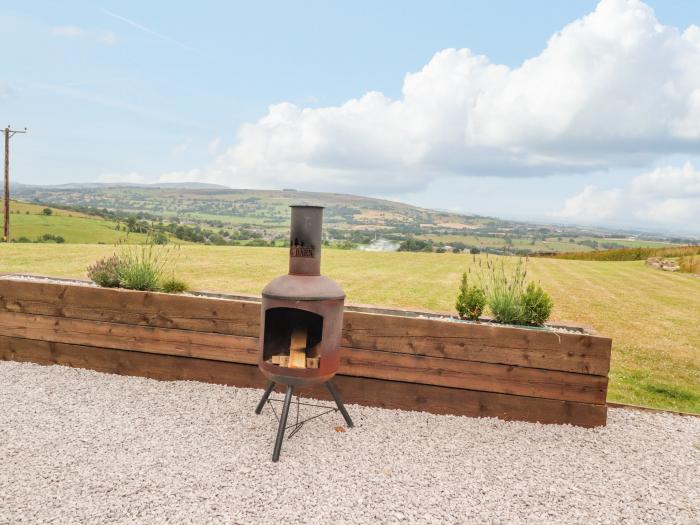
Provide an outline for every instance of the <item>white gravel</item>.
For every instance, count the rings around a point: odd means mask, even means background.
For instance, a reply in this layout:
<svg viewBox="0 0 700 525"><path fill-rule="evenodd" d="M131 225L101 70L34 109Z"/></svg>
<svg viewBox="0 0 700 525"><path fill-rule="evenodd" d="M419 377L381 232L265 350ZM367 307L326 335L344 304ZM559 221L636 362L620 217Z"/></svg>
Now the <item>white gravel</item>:
<svg viewBox="0 0 700 525"><path fill-rule="evenodd" d="M274 465L270 459L277 422L268 407L260 417L252 412L262 392L193 382L161 382L54 366L0 362L0 523L43 522L141 523L174 522L276 523L368 523L405 521L423 523L700 523L700 419L612 408L607 428L589 429L456 417L348 406L357 427L343 433L335 429L344 423L338 413L311 422L283 446L281 461Z"/></svg>

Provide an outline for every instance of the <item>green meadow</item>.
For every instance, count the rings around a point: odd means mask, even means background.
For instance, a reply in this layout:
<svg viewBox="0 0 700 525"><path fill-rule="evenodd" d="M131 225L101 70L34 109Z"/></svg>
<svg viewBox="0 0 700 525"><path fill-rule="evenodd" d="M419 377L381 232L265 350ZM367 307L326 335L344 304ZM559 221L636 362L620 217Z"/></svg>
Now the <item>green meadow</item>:
<svg viewBox="0 0 700 525"><path fill-rule="evenodd" d="M49 207L51 214L46 216L43 212L46 206L31 204L22 202L12 201L10 209L10 238L17 240L23 237L31 241L35 241L43 235L48 234L63 237L66 243L104 244L125 243L141 243L145 241L147 236L143 234L120 231L116 229L118 223L93 216ZM4 225L4 220L0 220Z"/></svg>

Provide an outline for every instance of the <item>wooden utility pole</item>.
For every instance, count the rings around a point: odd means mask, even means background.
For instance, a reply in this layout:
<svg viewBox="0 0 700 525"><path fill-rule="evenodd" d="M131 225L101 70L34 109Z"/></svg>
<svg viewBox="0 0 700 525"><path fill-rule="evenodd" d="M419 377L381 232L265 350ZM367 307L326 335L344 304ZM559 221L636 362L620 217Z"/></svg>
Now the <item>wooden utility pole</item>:
<svg viewBox="0 0 700 525"><path fill-rule="evenodd" d="M11 130L9 124L4 130L4 143L5 147L4 170L4 231L3 240L6 242L10 242L10 232L9 228L10 216L10 205L9 182L9 139L16 133L26 133L27 129L26 128L22 131Z"/></svg>

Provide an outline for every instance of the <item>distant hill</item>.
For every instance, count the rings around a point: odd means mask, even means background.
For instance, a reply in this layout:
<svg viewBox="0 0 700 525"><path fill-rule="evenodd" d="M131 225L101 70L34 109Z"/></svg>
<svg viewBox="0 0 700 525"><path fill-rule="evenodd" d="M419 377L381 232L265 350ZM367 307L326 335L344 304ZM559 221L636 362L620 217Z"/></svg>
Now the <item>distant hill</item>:
<svg viewBox="0 0 700 525"><path fill-rule="evenodd" d="M379 239L390 240L385 246L396 246L410 239L412 243L405 243L406 249L427 251L474 250L508 253L564 252L639 246L662 246L670 244L691 243L696 239L666 237L658 235L571 226L528 223L481 216L426 209L398 202L355 195L286 190L250 190L198 183L147 185L121 184L67 184L56 186L14 185L13 196L27 202L52 205L100 215L105 210L133 215L141 220L178 224L204 230L196 242L221 243L230 239L242 239L263 243L281 243L286 240L290 204L306 203L325 206L324 221L327 238L341 247L367 245Z"/></svg>
<svg viewBox="0 0 700 525"><path fill-rule="evenodd" d="M153 188L170 188L193 189L230 189L227 186L209 183L195 182L183 182L181 183L176 182L172 183L135 184L131 183L68 183L56 185L42 186L29 185L20 183L11 183L11 192L16 189L25 188L38 188L40 187L50 189L50 188L61 189L92 189L116 187Z"/></svg>
<svg viewBox="0 0 700 525"><path fill-rule="evenodd" d="M127 233L124 226L97 216L84 213L49 207L49 214L44 213L46 206L14 201L10 202L10 238L16 242L49 242L91 244L140 243L146 241L147 235L140 233ZM4 218L0 218L0 224L4 225Z"/></svg>

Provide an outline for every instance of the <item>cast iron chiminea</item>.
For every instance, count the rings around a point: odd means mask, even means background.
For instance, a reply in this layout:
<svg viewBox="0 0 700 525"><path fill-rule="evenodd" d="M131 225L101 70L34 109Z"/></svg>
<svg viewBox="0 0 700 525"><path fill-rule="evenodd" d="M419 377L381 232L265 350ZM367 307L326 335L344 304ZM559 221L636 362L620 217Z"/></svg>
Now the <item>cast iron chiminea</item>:
<svg viewBox="0 0 700 525"><path fill-rule="evenodd" d="M291 206L291 223L289 273L273 280L262 291L259 368L270 381L256 410L259 415L277 383L287 385L273 456L273 462L279 458L294 388L325 384L334 399L348 426L352 427L353 423L331 381L338 369L345 293L338 284L320 274L323 206Z"/></svg>

